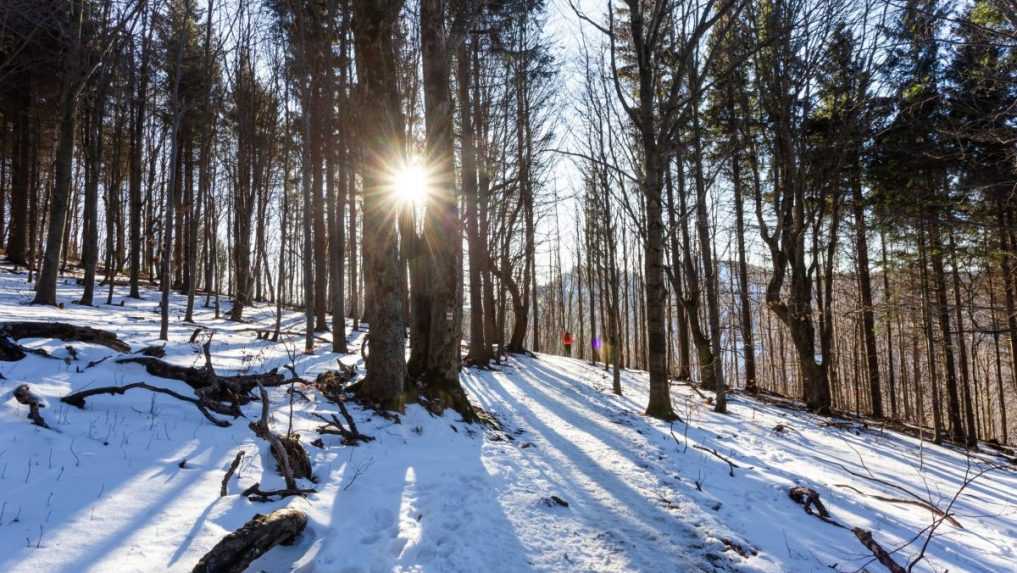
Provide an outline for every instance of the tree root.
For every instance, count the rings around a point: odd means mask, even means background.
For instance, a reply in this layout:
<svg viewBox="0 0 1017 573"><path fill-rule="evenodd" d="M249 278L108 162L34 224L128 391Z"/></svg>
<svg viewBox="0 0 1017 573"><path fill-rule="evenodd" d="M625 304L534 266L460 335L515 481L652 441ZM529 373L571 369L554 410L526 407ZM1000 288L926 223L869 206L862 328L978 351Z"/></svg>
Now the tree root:
<svg viewBox="0 0 1017 573"><path fill-rule="evenodd" d="M278 544L289 545L305 529L308 519L306 513L290 508L283 508L266 515L257 514L239 529L229 534L213 547L193 568L192 573L243 573L252 562Z"/></svg>
<svg viewBox="0 0 1017 573"><path fill-rule="evenodd" d="M84 409L86 399L91 396L105 394L118 395L123 394L127 391L136 388L145 389L157 393L164 394L195 405L205 418L215 425L221 427L231 426L229 422L215 417L208 411L211 409L219 413L232 413L232 408L218 404L211 404L203 400L185 396L169 389L152 386L143 382L139 382L120 386L101 387L87 389L61 398L62 402L72 405L80 409Z"/></svg>
<svg viewBox="0 0 1017 573"><path fill-rule="evenodd" d="M464 390L456 379L455 383L446 381L435 383L427 383L420 389L417 399L430 413L441 416L446 409L452 409L461 415L464 422L471 423L478 420L471 404Z"/></svg>
<svg viewBox="0 0 1017 573"><path fill-rule="evenodd" d="M40 413L40 409L45 406L43 400L33 393L28 384L21 384L14 390L13 395L19 403L29 406L29 413L28 417L32 420L33 424L48 429L52 429L46 422Z"/></svg>
<svg viewBox="0 0 1017 573"><path fill-rule="evenodd" d="M21 360L28 353L40 353L26 348L13 341L23 338L53 338L65 341L76 341L101 345L120 352L129 352L131 348L128 344L120 340L115 333L86 326L77 326L65 323L55 322L5 322L0 325L0 361L14 361Z"/></svg>

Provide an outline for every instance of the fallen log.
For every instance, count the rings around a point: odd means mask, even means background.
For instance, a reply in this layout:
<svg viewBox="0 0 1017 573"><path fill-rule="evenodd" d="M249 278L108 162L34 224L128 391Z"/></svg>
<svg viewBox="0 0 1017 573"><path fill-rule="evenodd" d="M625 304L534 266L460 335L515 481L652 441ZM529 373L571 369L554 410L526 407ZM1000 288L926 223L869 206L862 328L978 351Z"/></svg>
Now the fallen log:
<svg viewBox="0 0 1017 573"><path fill-rule="evenodd" d="M305 529L308 519L306 513L290 508L283 508L266 515L257 514L239 529L229 534L213 547L193 568L192 573L242 573L255 560L278 544L289 545Z"/></svg>
<svg viewBox="0 0 1017 573"><path fill-rule="evenodd" d="M139 364L145 367L147 373L154 376L182 381L198 391L204 391L212 398L218 401L246 404L250 401L249 394L259 383L267 387L279 386L286 383L282 375L275 369L267 373L244 375L220 376L206 366L198 368L194 367L179 366L151 356L132 356L118 359L116 363L127 364Z"/></svg>
<svg viewBox="0 0 1017 573"><path fill-rule="evenodd" d="M144 389L157 393L168 395L177 399L194 404L207 420L220 427L227 427L231 424L227 421L218 419L209 412L208 404L202 400L185 396L169 389L149 385L143 382L138 382L120 386L101 387L88 389L62 397L60 401L84 410L86 399L92 396L101 394L120 395L129 390L137 388ZM221 414L223 406L216 405L212 407Z"/></svg>
<svg viewBox="0 0 1017 573"><path fill-rule="evenodd" d="M871 551L876 560L886 567L892 573L906 573L906 569L895 561L890 553L889 553L878 543L874 540L870 531L856 527L851 530L862 544Z"/></svg>
<svg viewBox="0 0 1017 573"><path fill-rule="evenodd" d="M24 358L26 349L12 341L24 338L53 338L65 341L76 341L101 345L120 352L128 352L132 349L128 344L119 339L115 333L86 326L79 326L57 322L6 322L0 324L0 339L5 339L0 344L0 360L9 361L15 361Z"/></svg>
<svg viewBox="0 0 1017 573"><path fill-rule="evenodd" d="M19 403L29 406L29 413L28 418L32 420L33 424L42 427L52 429L46 422L40 413L40 409L45 406L44 401L32 392L28 384L21 384L14 390L13 395Z"/></svg>

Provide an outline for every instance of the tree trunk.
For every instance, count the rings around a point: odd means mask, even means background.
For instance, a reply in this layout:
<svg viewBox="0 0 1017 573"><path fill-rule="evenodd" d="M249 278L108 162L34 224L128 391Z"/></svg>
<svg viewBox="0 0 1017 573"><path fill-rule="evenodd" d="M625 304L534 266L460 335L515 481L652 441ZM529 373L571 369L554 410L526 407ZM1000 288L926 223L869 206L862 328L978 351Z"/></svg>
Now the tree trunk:
<svg viewBox="0 0 1017 573"><path fill-rule="evenodd" d="M468 247L469 275L470 326L469 360L474 364L485 365L490 361L490 347L485 337L484 326L484 318L485 308L483 298L483 281L481 272L486 258L478 218L478 192L476 136L473 125L473 103L471 99L471 89L472 71L470 65L471 51L464 41L457 51L457 81L462 143L462 191L465 201L465 212Z"/></svg>
<svg viewBox="0 0 1017 573"><path fill-rule="evenodd" d="M57 305L56 291L62 244L67 213L67 204L70 196L75 130L76 104L79 86L79 76L81 40L80 4L74 3L69 13L70 19L68 23L72 30L71 46L66 50L60 100L60 118L55 163L54 185L49 204L49 222L47 233L45 253L37 280L34 304Z"/></svg>
<svg viewBox="0 0 1017 573"><path fill-rule="evenodd" d="M956 257L957 257L955 240L952 231L949 236L949 245L951 256L951 268L952 276L958 350L959 350L959 367L961 375L961 389L963 398L966 424L965 445L969 448L977 448L978 432L975 420L973 403L969 377L967 348L964 337L964 325L960 290L961 286Z"/></svg>
<svg viewBox="0 0 1017 573"><path fill-rule="evenodd" d="M862 325L865 348L865 355L871 399L872 416L878 419L883 417L882 393L881 389L871 283L869 268L868 247L864 209L864 199L862 193L860 158L856 157L853 168L851 185L855 232L855 243L856 265L862 310Z"/></svg>
<svg viewBox="0 0 1017 573"><path fill-rule="evenodd" d="M941 239L941 232L936 213L931 216L930 240L931 244L930 258L932 265L933 277L936 299L936 313L943 342L943 350L945 361L945 366L947 397L947 411L951 440L957 443L963 443L965 439L965 433L961 418L954 350L954 338L951 333L948 301L946 291L947 286L943 258L943 245Z"/></svg>
<svg viewBox="0 0 1017 573"><path fill-rule="evenodd" d="M11 184L11 216L6 253L8 260L17 266L28 266L29 228L28 208L30 196L32 192L31 179L32 164L31 157L32 78L30 73L26 73L16 82L22 87L14 97L12 114L13 120L13 132L14 143L12 151Z"/></svg>
<svg viewBox="0 0 1017 573"><path fill-rule="evenodd" d="M83 292L79 304L93 305L96 271L98 256L98 191L103 151L103 123L105 104L105 86L101 85L96 94L93 108L87 116L86 123L87 136L86 145L85 188L82 248L82 260L84 268L84 281Z"/></svg>
<svg viewBox="0 0 1017 573"><path fill-rule="evenodd" d="M364 157L367 164L363 172L364 190L363 220L364 224L364 258L370 332L370 351L367 357L362 395L385 409L401 410L403 406L402 392L405 379L405 330L402 308L403 288L401 284L400 259L395 230L390 211L391 206L390 189L384 176L392 160L391 149L400 149L404 131L400 99L397 85L394 37L403 2L399 0L355 0L353 25L358 67L365 100L374 103L364 108Z"/></svg>
<svg viewBox="0 0 1017 573"><path fill-rule="evenodd" d="M726 382L724 378L721 339L719 287L712 250L712 242L709 226L709 214L707 206L707 192L704 178L701 130L698 105L694 104L692 112L693 122L693 149L695 165L696 205L697 232L706 287L708 320L709 324L712 362L702 367L712 369L716 395L715 410L720 413L726 412ZM692 81L695 92L699 90L698 75L694 73Z"/></svg>

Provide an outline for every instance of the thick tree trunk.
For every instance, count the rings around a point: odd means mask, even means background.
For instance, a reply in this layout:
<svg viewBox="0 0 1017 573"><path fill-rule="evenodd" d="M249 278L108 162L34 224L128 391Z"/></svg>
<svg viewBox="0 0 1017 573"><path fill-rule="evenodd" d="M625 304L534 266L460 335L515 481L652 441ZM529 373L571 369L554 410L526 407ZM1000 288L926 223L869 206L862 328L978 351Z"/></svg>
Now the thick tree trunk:
<svg viewBox="0 0 1017 573"><path fill-rule="evenodd" d="M400 259L394 224L391 215L391 191L384 175L397 158L392 156L391 149L400 149L404 131L401 104L396 79L396 60L394 37L402 4L402 0L355 0L353 26L358 66L365 101L374 102L364 109L364 198L363 212L365 272L370 330L370 350L366 362L366 377L363 382L362 396L386 409L399 410L403 408L403 388L405 380L405 330L402 305L403 288L401 284Z"/></svg>
<svg viewBox="0 0 1017 573"><path fill-rule="evenodd" d="M645 268L645 309L647 328L647 356L650 379L650 389L646 415L665 420L675 419L670 396L670 386L667 367L667 351L666 328L664 321L666 314L666 296L664 284L663 255L664 230L662 220L662 174L661 155L650 133L642 133L644 157L643 176L640 185L646 206ZM646 130L653 124L646 110Z"/></svg>
<svg viewBox="0 0 1017 573"><path fill-rule="evenodd" d="M60 102L61 116L59 125L55 164L54 186L49 204L49 223L47 231L45 253L37 280L34 304L57 305L56 291L62 244L71 188L72 165L76 125L75 116L79 65L80 31L75 15L78 11L76 3L71 11L71 26L75 31L72 40L73 46L66 51L64 77L62 82Z"/></svg>

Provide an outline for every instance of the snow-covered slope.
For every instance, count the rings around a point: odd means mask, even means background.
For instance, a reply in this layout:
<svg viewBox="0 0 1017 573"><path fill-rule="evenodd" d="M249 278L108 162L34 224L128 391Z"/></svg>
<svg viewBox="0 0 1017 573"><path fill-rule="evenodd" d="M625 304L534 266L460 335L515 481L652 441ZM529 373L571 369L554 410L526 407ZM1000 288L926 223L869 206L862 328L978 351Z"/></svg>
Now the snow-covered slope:
<svg viewBox="0 0 1017 573"><path fill-rule="evenodd" d="M579 360L548 356L512 359L496 371L466 370L462 378L473 401L500 421L501 430L463 423L452 413L438 419L411 405L399 423L354 409L360 430L377 440L357 447L342 446L335 436L323 436L324 449L307 445L316 438L314 413L332 414L336 407L311 391L295 395L293 423L312 457L318 494L266 504L251 503L237 493L257 481L266 489L283 486L267 450L240 418L227 428L213 427L191 404L145 392L90 398L84 411L60 403L58 397L86 387L143 381L189 394L186 384L147 375L141 366L117 364L110 358L88 369L88 363L116 354L105 347L75 342L76 360L59 340L21 340L24 345L47 348L58 360L31 355L18 362L0 362L4 398L0 411L0 572L187 571L224 535L257 514L290 504L310 515L310 525L294 546L275 548L250 569L269 572L480 571L881 571L850 528L865 528L903 564L920 553L930 526L940 520L924 504L950 510L958 524L940 523L916 571L1017 572L1017 473L986 453L973 456L853 424L826 425L827 420L739 396L732 399L730 415L716 415L690 387L674 386L673 399L683 421L670 425L642 417L647 383L645 372L624 372L622 397L611 395L608 374ZM58 320L114 330L136 350L157 342L156 292L132 301L118 287L113 306L82 307L72 304L81 290L69 282L59 291L65 310L33 307L26 275L0 271L0 320ZM291 362L305 379L336 366L324 335L314 356L298 355L299 331L287 345L257 340L252 328L273 323L273 308L252 308L250 325L214 320L199 298L197 322L216 331L211 348L218 373L265 371ZM202 364L199 346L188 342L195 326L180 322L183 299L175 298L167 360L186 366ZM33 427L9 392L22 382L50 401L43 414L56 431ZM792 485L812 486L821 496L839 527L807 514L786 495ZM284 387L271 390L275 428L281 432L288 422L289 398ZM225 468L240 448L247 453L227 497L218 497ZM288 313L283 328L299 330L302 317ZM956 496L968 477L991 467ZM350 365L360 360L357 353L341 358ZM355 348L363 333L350 333ZM257 403L244 411L256 417Z"/></svg>

